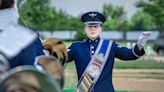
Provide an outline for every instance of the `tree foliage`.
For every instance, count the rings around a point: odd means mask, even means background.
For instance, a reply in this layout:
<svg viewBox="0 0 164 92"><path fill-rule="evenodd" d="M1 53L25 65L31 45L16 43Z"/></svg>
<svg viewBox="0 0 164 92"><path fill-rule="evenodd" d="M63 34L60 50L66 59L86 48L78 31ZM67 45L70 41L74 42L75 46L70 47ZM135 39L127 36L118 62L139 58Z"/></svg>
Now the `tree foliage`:
<svg viewBox="0 0 164 92"><path fill-rule="evenodd" d="M154 21L156 25L158 30L162 31L164 28L164 0L149 0L147 1L139 1L136 6L143 9L143 12L150 14L153 18Z"/></svg>
<svg viewBox="0 0 164 92"><path fill-rule="evenodd" d="M55 12L54 11L56 10L49 8L48 3L50 2L47 0L41 0L43 1L37 0L30 0L23 3L25 4L22 5L18 5L19 11L21 17L20 21L22 25L23 24L31 28L39 30L53 30L53 25L52 27L51 22L52 24L55 18L54 16ZM21 0L20 1L18 4L21 4ZM50 22L49 23L49 24L46 23Z"/></svg>
<svg viewBox="0 0 164 92"><path fill-rule="evenodd" d="M63 30L82 30L82 23L81 23L79 18L73 17L67 14L61 10L60 11L56 11L54 7L53 8L49 6L49 0L41 0L43 1L37 0L20 0L18 1L18 5L20 16L21 16L20 21L21 24L40 31L46 31Z"/></svg>
<svg viewBox="0 0 164 92"><path fill-rule="evenodd" d="M143 1L140 1L136 4L137 8L141 9L143 11L139 11L130 19L129 20L126 16L126 12L124 12L123 7L118 6L114 6L110 4L104 4L103 7L102 12L106 17L106 21L103 26L105 30L117 30L121 31L132 30L157 30L155 29L163 30L164 28L164 8L163 10L164 4L164 0L147 0L147 2ZM46 31L65 30L74 30L76 31L83 30L83 24L80 20L80 16L76 17L69 15L65 12L62 10L57 11L54 7L50 7L49 0L41 0L43 1L37 0L18 0L18 5L20 16L21 16L20 21L21 24L40 31Z"/></svg>
<svg viewBox="0 0 164 92"><path fill-rule="evenodd" d="M129 27L127 26L129 26L128 23L125 12L124 13L123 7L119 7L119 6L114 7L110 4L104 4L103 9L103 14L106 16L107 20L105 24L104 23L104 27L106 30L110 30L108 29L113 30L119 30L120 31L124 30L128 30Z"/></svg>
<svg viewBox="0 0 164 92"><path fill-rule="evenodd" d="M132 18L131 20L133 24L132 25L131 30L136 30L140 31L149 30L156 30L156 25L154 21L153 20L152 16L146 13L142 12L137 12Z"/></svg>

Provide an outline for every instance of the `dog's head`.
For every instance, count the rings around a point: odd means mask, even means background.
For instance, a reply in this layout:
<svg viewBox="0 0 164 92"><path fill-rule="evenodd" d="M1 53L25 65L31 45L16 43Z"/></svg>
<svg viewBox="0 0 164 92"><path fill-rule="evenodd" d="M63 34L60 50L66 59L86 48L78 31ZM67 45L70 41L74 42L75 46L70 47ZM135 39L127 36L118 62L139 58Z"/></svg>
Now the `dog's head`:
<svg viewBox="0 0 164 92"><path fill-rule="evenodd" d="M66 63L68 58L67 49L64 43L62 43L64 42L56 38L50 38L46 40L43 42L44 49L48 50L50 54L51 55L57 58L58 60L59 58L59 60L62 64L63 65Z"/></svg>

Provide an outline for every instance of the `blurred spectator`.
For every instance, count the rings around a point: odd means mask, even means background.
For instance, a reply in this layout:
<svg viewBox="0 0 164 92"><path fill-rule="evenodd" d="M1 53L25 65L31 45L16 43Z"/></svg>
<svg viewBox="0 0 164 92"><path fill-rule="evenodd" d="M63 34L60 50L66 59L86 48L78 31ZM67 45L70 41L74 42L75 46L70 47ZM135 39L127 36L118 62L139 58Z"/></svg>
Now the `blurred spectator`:
<svg viewBox="0 0 164 92"><path fill-rule="evenodd" d="M31 44L21 51L18 55L11 59L9 59L9 61L10 69L21 65L33 65L34 63L35 57L41 55L45 54L42 52L43 48L40 40L39 39L39 35L38 35L36 40ZM6 27L13 26L19 30L21 26L18 24L18 20L19 16L16 6L15 5L14 6L15 2L14 0L0 0L0 29L5 29ZM26 39L25 37L24 39Z"/></svg>

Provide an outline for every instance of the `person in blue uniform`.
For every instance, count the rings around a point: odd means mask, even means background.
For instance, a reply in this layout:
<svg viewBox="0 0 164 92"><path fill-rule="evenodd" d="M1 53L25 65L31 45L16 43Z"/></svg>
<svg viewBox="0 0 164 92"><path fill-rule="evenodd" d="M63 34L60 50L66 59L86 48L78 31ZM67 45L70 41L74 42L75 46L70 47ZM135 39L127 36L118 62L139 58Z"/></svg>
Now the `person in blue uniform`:
<svg viewBox="0 0 164 92"><path fill-rule="evenodd" d="M105 17L101 13L93 11L89 12L88 12L82 15L81 20L84 24L84 29L87 36L87 39L83 41L77 42L72 43L72 44L68 49L68 62L75 61L76 68L77 70L78 80L80 80L82 75L93 56L97 48L101 38L99 36L102 31L102 25L105 21ZM119 44L114 41L113 42L111 48L111 52L108 57L105 65L102 72L92 90L92 92L114 92L114 89L112 81L112 72L114 63L116 58L123 60L135 60L139 58L144 55L145 52L143 48L144 44L146 43L150 36L150 32L143 32L140 36L136 44L133 48L130 49L125 47L121 47ZM107 40L111 41L110 39ZM84 91L79 91L82 92Z"/></svg>
<svg viewBox="0 0 164 92"><path fill-rule="evenodd" d="M25 48L16 56L10 59L9 60L10 69L18 66L25 65L34 65L35 57L41 55L43 55L44 54L42 50L43 50L43 47L39 38L39 33L38 36L35 40L35 41L30 44L30 45ZM13 0L0 0L0 28L4 28L6 27L19 25L18 21L19 15L17 10L15 6L15 1ZM25 37L24 39L26 39Z"/></svg>

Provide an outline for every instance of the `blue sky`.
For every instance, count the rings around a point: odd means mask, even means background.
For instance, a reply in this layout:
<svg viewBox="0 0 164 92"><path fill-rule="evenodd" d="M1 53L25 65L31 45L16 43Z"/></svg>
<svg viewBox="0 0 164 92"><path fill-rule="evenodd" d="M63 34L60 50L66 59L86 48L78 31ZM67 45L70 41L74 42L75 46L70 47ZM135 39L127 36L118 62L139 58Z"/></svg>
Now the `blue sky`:
<svg viewBox="0 0 164 92"><path fill-rule="evenodd" d="M112 5L119 6L125 6L127 5L127 1L130 1L130 3L127 10L127 16L130 17L136 12L136 9L134 5L136 1L137 0L52 0L51 5L52 6L56 8L57 10L61 9L68 13L69 15L76 16L80 15L82 13L93 10L98 11L102 11L102 6L106 3L111 3Z"/></svg>

